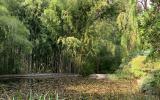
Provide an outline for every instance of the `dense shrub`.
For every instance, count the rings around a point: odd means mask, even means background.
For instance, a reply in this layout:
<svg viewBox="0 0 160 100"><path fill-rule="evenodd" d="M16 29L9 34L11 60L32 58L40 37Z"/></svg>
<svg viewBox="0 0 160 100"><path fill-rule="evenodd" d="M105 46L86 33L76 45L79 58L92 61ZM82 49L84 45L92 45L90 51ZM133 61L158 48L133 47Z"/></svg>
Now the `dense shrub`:
<svg viewBox="0 0 160 100"><path fill-rule="evenodd" d="M95 65L92 63L85 62L80 72L82 72L80 74L84 75L82 76L87 76L94 73Z"/></svg>
<svg viewBox="0 0 160 100"><path fill-rule="evenodd" d="M139 78L145 75L146 74L143 69L145 66L145 64L146 56L140 56L140 55L133 58L129 61L128 62L127 64L124 63L120 65L122 66L120 70L119 68L118 72L117 70L116 73L119 78L131 79L135 78Z"/></svg>
<svg viewBox="0 0 160 100"><path fill-rule="evenodd" d="M145 56L138 56L134 58L129 62L130 67L129 71L133 74L133 76L137 78L143 76L144 76L145 73L144 73L142 69L144 66L144 62L146 58Z"/></svg>
<svg viewBox="0 0 160 100"><path fill-rule="evenodd" d="M140 86L141 92L143 92L149 94L155 94L160 95L160 70L156 70L158 71L155 71L148 75L144 78L141 85Z"/></svg>

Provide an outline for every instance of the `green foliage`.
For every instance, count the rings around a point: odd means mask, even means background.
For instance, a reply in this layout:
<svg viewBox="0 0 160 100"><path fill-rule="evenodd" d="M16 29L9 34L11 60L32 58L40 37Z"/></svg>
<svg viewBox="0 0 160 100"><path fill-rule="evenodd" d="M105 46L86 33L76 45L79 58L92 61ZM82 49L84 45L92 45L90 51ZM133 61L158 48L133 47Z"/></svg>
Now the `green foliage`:
<svg viewBox="0 0 160 100"><path fill-rule="evenodd" d="M14 46L22 46L22 50L24 50L24 52L31 52L31 44L27 39L29 35L29 32L23 24L15 18L13 17L5 16L1 16L0 19L0 26L2 30L1 29L2 34L4 34L5 41L4 41L6 45L9 44L7 45Z"/></svg>
<svg viewBox="0 0 160 100"><path fill-rule="evenodd" d="M115 77L116 75L117 79L125 79L129 80L134 79L133 75L129 72L127 68L122 69L124 70L117 70L115 73Z"/></svg>
<svg viewBox="0 0 160 100"><path fill-rule="evenodd" d="M19 70L19 67L23 65L19 63L21 62L20 60L22 56L21 53L22 53L26 54L31 53L32 44L28 41L28 38L29 32L24 25L20 22L16 18L8 16L1 16L0 18L1 36L3 36L2 44L1 49L1 63L1 70L3 73L7 73L2 69L6 67L8 68L7 70L15 73L16 70ZM3 60L2 61L3 57L8 63L8 65L5 64L5 62L2 62ZM18 56L14 56L18 54L20 55ZM6 58L7 55L7 60Z"/></svg>
<svg viewBox="0 0 160 100"><path fill-rule="evenodd" d="M159 95L160 93L160 71L158 70L156 71L155 71L145 77L142 82L141 87L141 91L145 93L152 94L154 94Z"/></svg>
<svg viewBox="0 0 160 100"><path fill-rule="evenodd" d="M1 16L5 15L9 15L9 12L7 8L1 5L0 6L0 12L1 12L0 14Z"/></svg>
<svg viewBox="0 0 160 100"><path fill-rule="evenodd" d="M121 63L128 60L128 66L132 67L128 69L130 73L134 74L134 77L138 77L143 76L143 72L141 72L141 64L137 61L131 61L132 57L128 57L134 52L141 52L141 50L151 49L153 48L154 55L157 55L159 51L159 14L156 13L156 7L158 3L155 1L153 7L147 11L147 10L140 13L136 11L136 0L66 0L0 0L0 50L1 58L0 62L3 62L2 66L8 66L13 72L15 66L25 65L25 69L23 67L19 68L21 69L34 72L58 72L81 73L80 71L87 73L105 73L112 72L116 71ZM15 57L18 53L20 55Z"/></svg>
<svg viewBox="0 0 160 100"><path fill-rule="evenodd" d="M160 24L159 19L160 16L158 12L157 5L159 3L154 2L151 8L147 11L145 11L141 13L140 14L139 19L138 17L139 23L139 27L141 38L142 43L144 46L143 45L144 50L147 46L147 48L152 48L153 50L153 52L151 52L151 56L154 57L158 58L159 54L160 37L158 36L160 36L159 27Z"/></svg>
<svg viewBox="0 0 160 100"><path fill-rule="evenodd" d="M119 66L120 58L122 56L118 55L121 52L119 46L120 48L118 40L119 36L113 31L117 29L114 28L114 23L110 23L109 21L105 21L105 19L101 19L94 22L93 25L91 25L85 34L86 34L84 39L85 44L89 45L88 46L87 48L89 53L90 53L89 57L94 61L95 61L95 65L99 68L98 69L104 73L108 71L114 71L116 68L116 66Z"/></svg>
<svg viewBox="0 0 160 100"><path fill-rule="evenodd" d="M83 64L83 66L80 73L81 74L84 76L87 76L94 73L95 71L95 67L94 63L90 63L86 62Z"/></svg>
<svg viewBox="0 0 160 100"><path fill-rule="evenodd" d="M146 76L146 72L142 69L145 69L146 65L145 64L146 56L139 56L141 55L134 57L133 58L128 61L130 62L127 62L127 64L122 63L121 67L122 66L123 66L121 70L120 68L116 73L119 78L131 79L136 78L140 78L144 76L145 74Z"/></svg>
<svg viewBox="0 0 160 100"><path fill-rule="evenodd" d="M138 27L137 19L136 8L136 0L129 0L131 1L123 0L125 1L121 1L121 3L124 7L124 10L121 12L119 14L117 18L117 23L120 33L121 39L121 43L123 54L122 52L122 57L124 57L124 58L128 56L130 52L132 52L138 50L140 44L139 43ZM125 3L128 2L127 4Z"/></svg>
<svg viewBox="0 0 160 100"><path fill-rule="evenodd" d="M4 11L6 11L6 13L2 13L4 14L0 16L0 53L1 57L0 60L1 66L0 64L1 73L16 73L20 71L20 65L22 68L22 64L21 59L23 57L22 52L23 54L27 54L31 53L32 45L28 40L29 33L28 29L24 26L22 22L21 22L15 17L10 16L9 13L8 9L5 7L3 7Z"/></svg>
<svg viewBox="0 0 160 100"><path fill-rule="evenodd" d="M64 38L60 37L57 42L62 44L63 48L64 48L68 49L65 51L69 51L68 54L69 52L75 54L80 48L82 44L81 41L74 37L70 37ZM70 50L71 50L71 51L70 52Z"/></svg>
<svg viewBox="0 0 160 100"><path fill-rule="evenodd" d="M26 73L43 72L70 73L77 73L85 76L94 73L111 73L115 72L115 77L129 79L137 78L138 79L150 73L150 75L146 77L142 86L142 91L147 91L157 93L159 94L160 90L159 86L160 82L159 72L160 66L159 60L160 54L160 25L159 0L151 1L152 3L151 8L147 8L138 13L137 8L137 0L0 0L0 74ZM40 96L40 99L45 98L45 96ZM151 72L154 70L159 70L155 72ZM56 98L58 99L58 94L56 94Z"/></svg>
<svg viewBox="0 0 160 100"><path fill-rule="evenodd" d="M131 59L133 60L129 63L131 68L130 71L134 76L135 77L140 77L144 76L144 71L143 73L142 69L144 66L144 62L146 59L146 57L144 56L139 56L137 57L133 59Z"/></svg>
<svg viewBox="0 0 160 100"><path fill-rule="evenodd" d="M82 67L84 63L89 63L93 64L92 63L91 61L95 61L94 65L97 65L98 69L104 72L106 71L104 70L114 70L117 68L111 68L114 66L118 66L118 65L120 61L120 55L117 54L120 53L120 48L118 40L119 36L114 32L118 28L115 28L116 24L117 23L113 22L108 21L113 19L104 17L104 18L101 16L107 16L104 11L108 11L109 7L107 3L107 2L102 3L102 1L94 2L89 1L91 0L85 1L78 0L78 1L67 0L65 1L52 1L47 9L44 10L44 14L41 18L41 19L43 23L52 34L51 36L54 37L55 41L58 41L58 43L60 47L62 52L69 55L71 54L74 55L74 59L78 58L77 57L81 59L82 60L78 60L77 65L80 61L81 62L80 66ZM67 5L72 3L74 5L72 6L68 6L70 5ZM86 62L85 58L86 59L90 58ZM101 15L96 15L99 13ZM67 55L61 54L65 56L64 57ZM70 59L73 59L73 55L72 58Z"/></svg>

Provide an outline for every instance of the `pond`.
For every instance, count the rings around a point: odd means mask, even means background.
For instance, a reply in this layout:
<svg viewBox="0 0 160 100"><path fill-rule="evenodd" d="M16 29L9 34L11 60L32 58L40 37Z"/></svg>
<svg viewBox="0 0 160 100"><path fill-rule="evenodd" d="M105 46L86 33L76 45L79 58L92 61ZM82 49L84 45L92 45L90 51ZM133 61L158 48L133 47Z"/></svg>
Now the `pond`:
<svg viewBox="0 0 160 100"><path fill-rule="evenodd" d="M99 80L81 77L74 77L62 76L64 77L36 78L23 78L1 79L0 82L0 98L2 98L5 100L14 98L20 98L16 100L18 100L23 99L21 100L26 100L30 98L31 97L35 100L39 100L40 96L46 96L46 98L50 98L52 95L53 100L56 98L67 100L93 100L159 100L158 97L145 95L138 92L137 84L135 81L123 80L119 80L113 81L105 79L101 80Z"/></svg>

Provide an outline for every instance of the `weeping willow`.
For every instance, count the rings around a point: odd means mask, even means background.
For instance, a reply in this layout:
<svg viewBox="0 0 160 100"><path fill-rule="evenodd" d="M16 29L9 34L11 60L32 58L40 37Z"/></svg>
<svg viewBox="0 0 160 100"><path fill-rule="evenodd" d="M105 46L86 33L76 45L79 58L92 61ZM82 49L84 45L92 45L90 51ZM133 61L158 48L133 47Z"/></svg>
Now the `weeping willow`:
<svg viewBox="0 0 160 100"><path fill-rule="evenodd" d="M126 0L126 2L130 2L125 6L125 11L121 12L117 18L117 21L118 27L121 32L121 42L122 48L123 48L125 52L124 52L123 56L127 56L129 53L130 52L134 50L136 50L136 48L138 48L139 39L138 32L138 25L137 21L136 8L136 0Z"/></svg>

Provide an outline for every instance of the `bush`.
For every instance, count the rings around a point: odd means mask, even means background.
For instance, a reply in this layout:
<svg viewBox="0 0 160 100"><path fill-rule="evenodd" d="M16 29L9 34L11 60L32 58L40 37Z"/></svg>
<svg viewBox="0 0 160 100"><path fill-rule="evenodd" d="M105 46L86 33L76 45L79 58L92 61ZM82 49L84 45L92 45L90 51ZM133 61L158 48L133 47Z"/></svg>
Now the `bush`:
<svg viewBox="0 0 160 100"><path fill-rule="evenodd" d="M141 85L140 84L140 88L141 92L149 94L153 94L160 95L160 70L156 70L158 71L155 71L148 75L144 78Z"/></svg>
<svg viewBox="0 0 160 100"><path fill-rule="evenodd" d="M82 68L80 72L82 72L80 74L84 75L82 76L87 76L94 73L94 71L95 67L93 63L85 62L85 63Z"/></svg>
<svg viewBox="0 0 160 100"><path fill-rule="evenodd" d="M145 61L146 60L146 56L137 56L133 58L126 64L121 64L122 68L117 71L116 72L117 76L120 78L128 79L139 78L145 75L146 74L143 70L143 69L145 66L144 60Z"/></svg>
<svg viewBox="0 0 160 100"><path fill-rule="evenodd" d="M144 66L144 62L146 58L146 56L138 56L134 58L129 62L130 67L129 71L130 69L130 71L134 76L134 77L138 78L144 76L145 74L142 70L142 69Z"/></svg>
<svg viewBox="0 0 160 100"><path fill-rule="evenodd" d="M116 71L116 75L118 79L133 79L134 78L132 74L128 71L127 70L129 69L125 70L127 69L123 70L125 69Z"/></svg>

